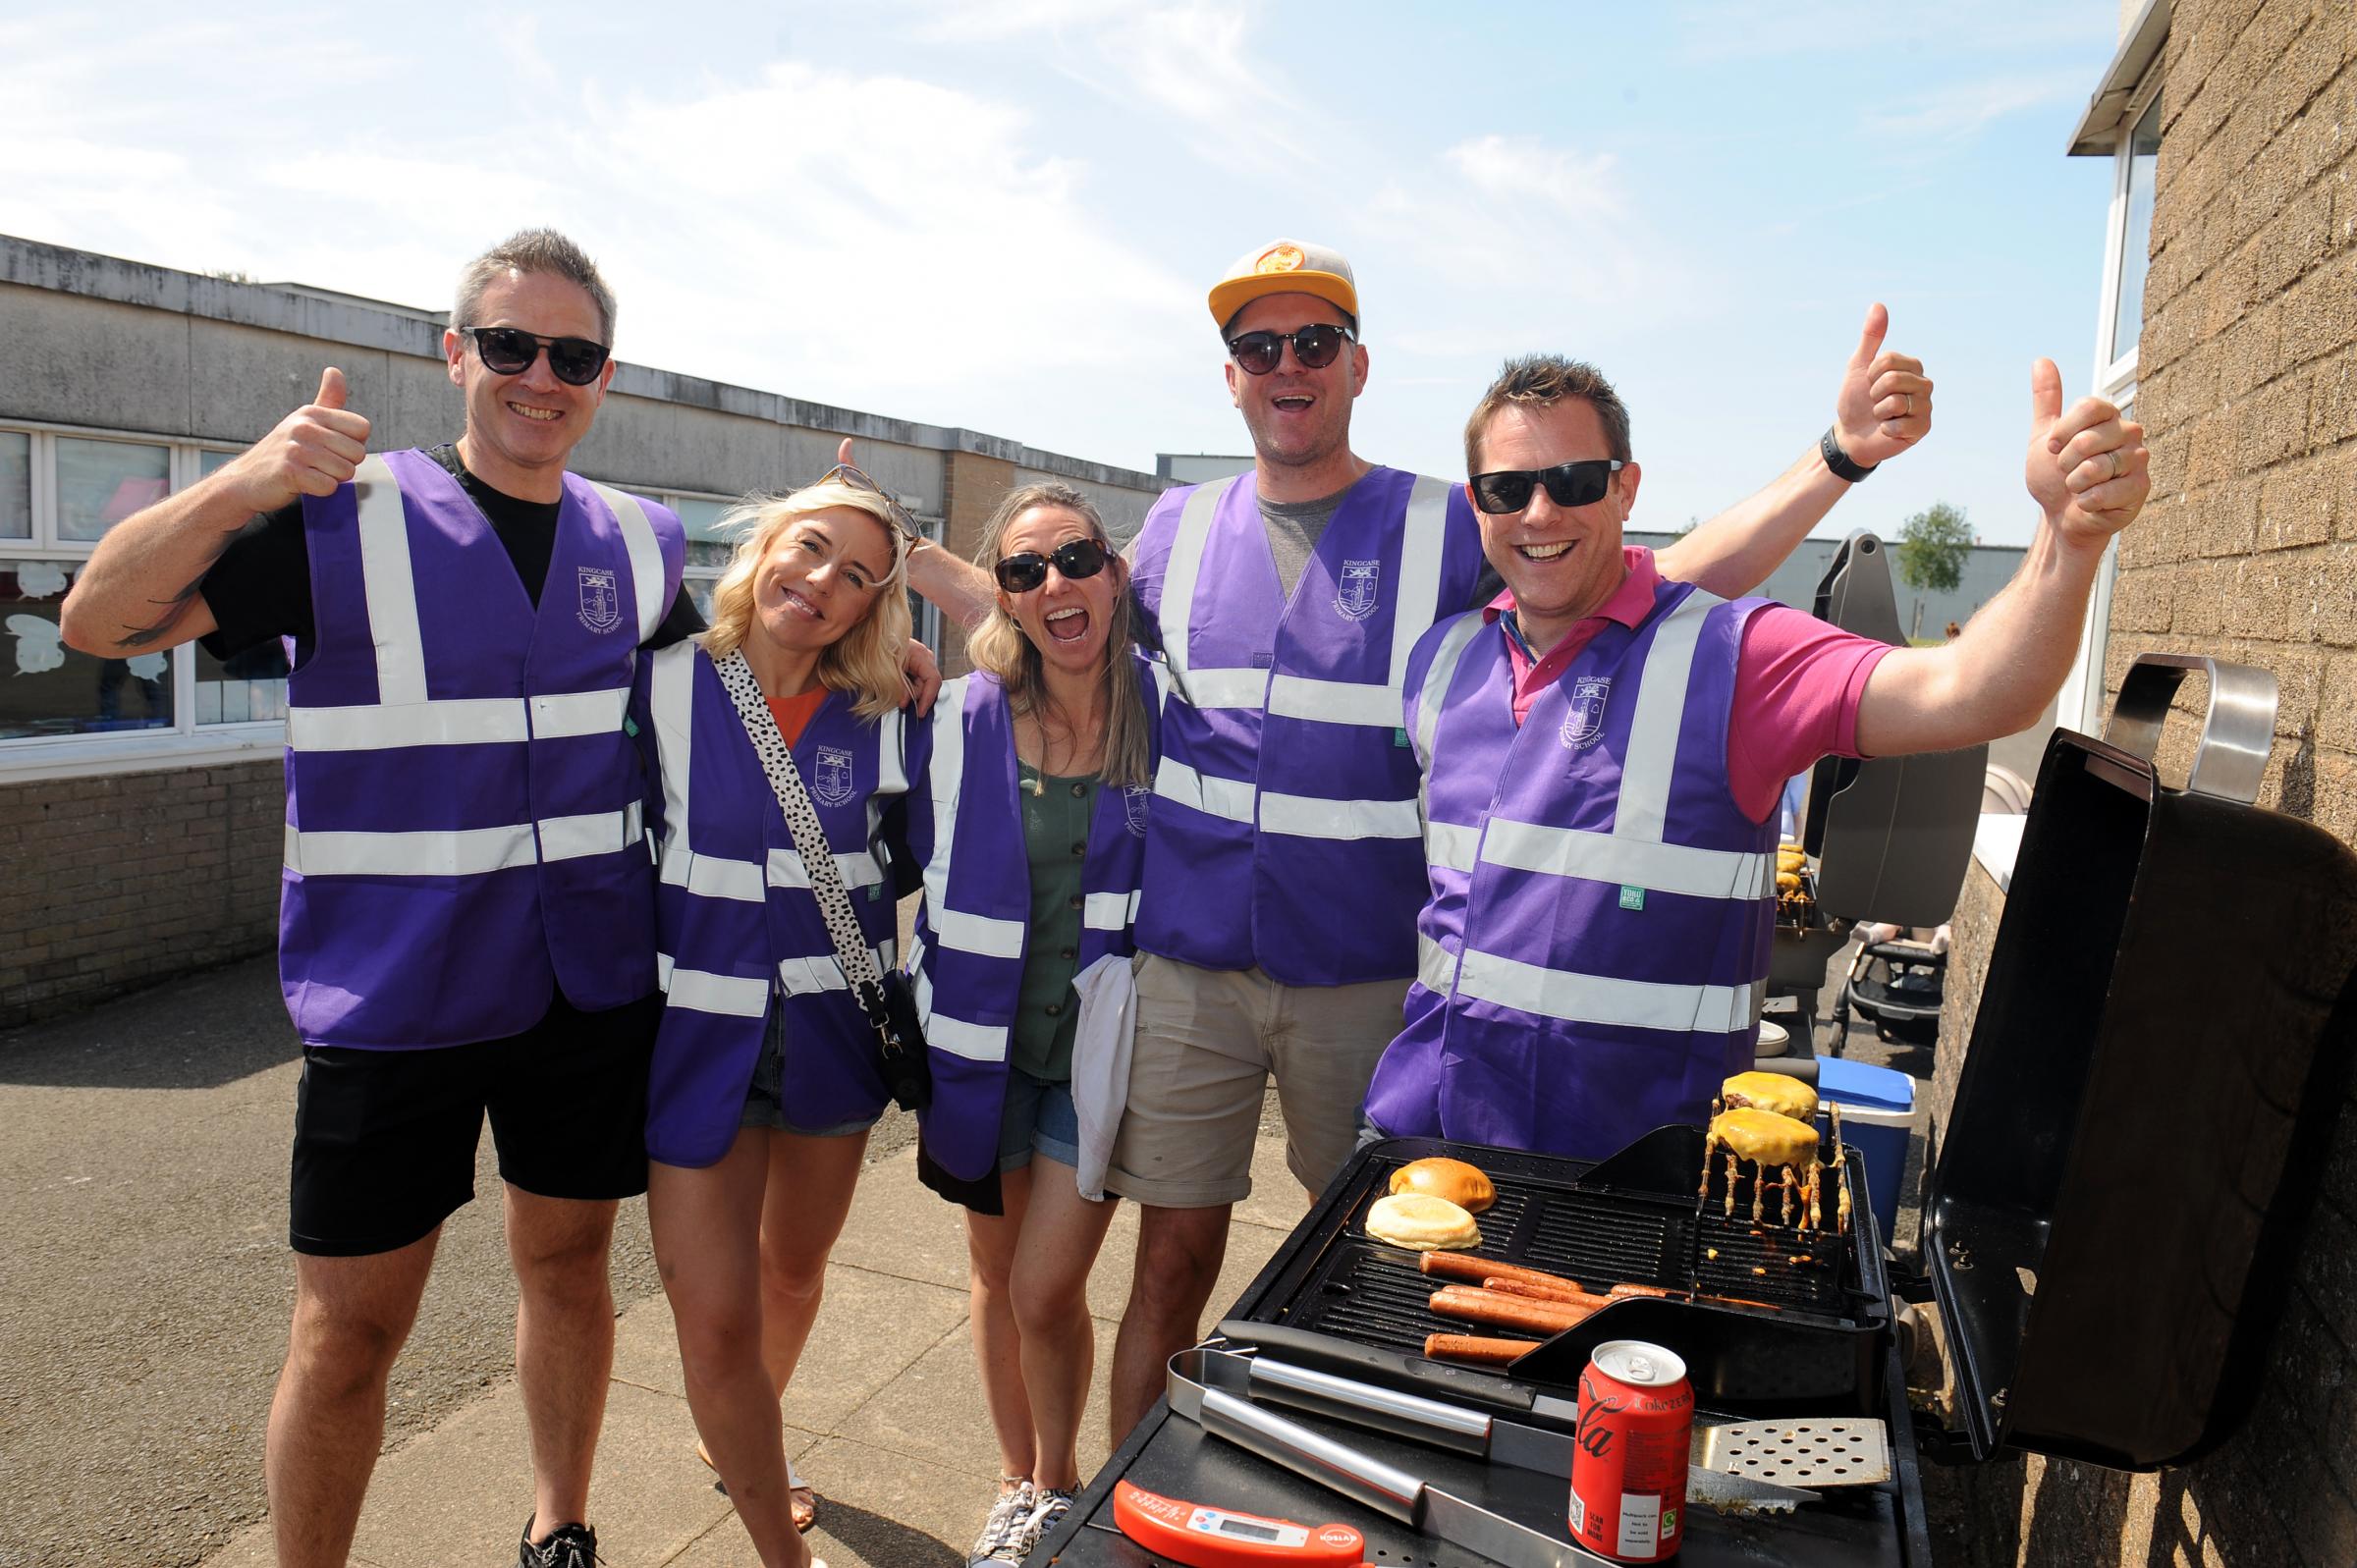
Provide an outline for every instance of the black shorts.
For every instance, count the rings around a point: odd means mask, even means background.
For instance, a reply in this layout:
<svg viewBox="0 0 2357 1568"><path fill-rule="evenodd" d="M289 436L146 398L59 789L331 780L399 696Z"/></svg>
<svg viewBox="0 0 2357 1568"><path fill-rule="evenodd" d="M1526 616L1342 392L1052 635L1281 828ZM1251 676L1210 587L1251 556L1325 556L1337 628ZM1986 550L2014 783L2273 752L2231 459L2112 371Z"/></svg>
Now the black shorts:
<svg viewBox="0 0 2357 1568"><path fill-rule="evenodd" d="M291 1186L290 1243L299 1254L354 1256L389 1252L421 1239L474 1195L475 1152L487 1110L504 1181L531 1194L557 1198L615 1200L646 1191L645 1124L649 1063L663 1003L659 993L618 1008L583 1013L558 996L538 1025L515 1037L456 1047L400 1051L306 1046L299 1090Z"/></svg>

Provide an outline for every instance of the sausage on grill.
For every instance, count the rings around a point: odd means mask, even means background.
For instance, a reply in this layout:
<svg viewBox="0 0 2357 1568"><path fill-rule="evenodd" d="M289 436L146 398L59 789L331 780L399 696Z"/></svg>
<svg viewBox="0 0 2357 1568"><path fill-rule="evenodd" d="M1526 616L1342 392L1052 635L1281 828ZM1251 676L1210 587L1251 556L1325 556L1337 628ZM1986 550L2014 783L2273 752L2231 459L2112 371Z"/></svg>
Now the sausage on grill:
<svg viewBox="0 0 2357 1568"><path fill-rule="evenodd" d="M1427 1357L1490 1366L1507 1366L1534 1347L1537 1342L1528 1340L1437 1333L1426 1336L1424 1353Z"/></svg>

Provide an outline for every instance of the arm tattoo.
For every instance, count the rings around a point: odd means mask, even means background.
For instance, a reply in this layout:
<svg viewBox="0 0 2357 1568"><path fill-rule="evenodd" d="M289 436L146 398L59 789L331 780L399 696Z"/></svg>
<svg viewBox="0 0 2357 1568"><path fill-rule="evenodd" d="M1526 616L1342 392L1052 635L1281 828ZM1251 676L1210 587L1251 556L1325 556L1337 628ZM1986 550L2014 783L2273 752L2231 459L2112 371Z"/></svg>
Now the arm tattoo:
<svg viewBox="0 0 2357 1568"><path fill-rule="evenodd" d="M159 614L145 625L129 625L126 634L118 639L116 645L119 649L132 650L151 645L165 638L184 618L198 594L205 576L238 535L233 532L222 535L194 577L169 599L147 601L162 606Z"/></svg>

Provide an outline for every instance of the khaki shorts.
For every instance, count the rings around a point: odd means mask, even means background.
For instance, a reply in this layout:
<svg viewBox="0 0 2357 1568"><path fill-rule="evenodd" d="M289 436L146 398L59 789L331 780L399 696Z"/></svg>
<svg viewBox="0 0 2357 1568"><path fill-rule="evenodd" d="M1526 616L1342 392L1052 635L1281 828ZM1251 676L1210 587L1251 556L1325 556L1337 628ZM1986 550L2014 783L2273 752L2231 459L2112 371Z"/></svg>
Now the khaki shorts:
<svg viewBox="0 0 2357 1568"><path fill-rule="evenodd" d="M1135 959L1137 1023L1127 1097L1105 1185L1137 1202L1168 1208L1207 1208L1235 1203L1251 1193L1251 1165L1267 1076L1274 1075L1288 1132L1288 1167L1312 1193L1321 1190L1352 1154L1368 1083L1382 1052L1399 1032L1408 980L1383 981L1337 987L1295 987L1277 982L1258 969L1220 972L1142 953Z"/></svg>

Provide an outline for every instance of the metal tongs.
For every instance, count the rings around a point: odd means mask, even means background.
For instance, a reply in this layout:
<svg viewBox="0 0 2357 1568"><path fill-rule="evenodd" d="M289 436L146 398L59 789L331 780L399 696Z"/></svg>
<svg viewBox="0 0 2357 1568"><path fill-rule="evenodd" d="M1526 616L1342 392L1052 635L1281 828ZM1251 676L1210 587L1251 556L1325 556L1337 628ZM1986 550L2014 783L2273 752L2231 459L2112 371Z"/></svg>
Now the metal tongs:
<svg viewBox="0 0 2357 1568"><path fill-rule="evenodd" d="M1256 1397L1313 1412L1376 1432L1559 1479L1569 1476L1574 1440L1570 1434L1258 1356L1201 1347L1180 1353L1168 1364L1170 1408L1218 1436L1411 1528L1511 1568L1553 1568L1608 1562L1567 1540L1512 1520L1443 1488L1416 1473L1369 1455L1255 1402ZM1690 1498L1723 1511L1787 1511L1818 1493L1690 1467Z"/></svg>

